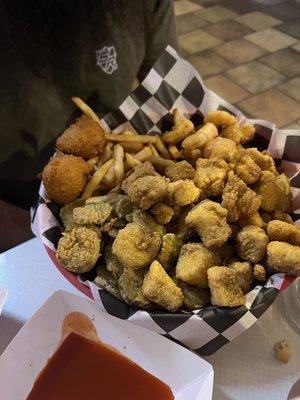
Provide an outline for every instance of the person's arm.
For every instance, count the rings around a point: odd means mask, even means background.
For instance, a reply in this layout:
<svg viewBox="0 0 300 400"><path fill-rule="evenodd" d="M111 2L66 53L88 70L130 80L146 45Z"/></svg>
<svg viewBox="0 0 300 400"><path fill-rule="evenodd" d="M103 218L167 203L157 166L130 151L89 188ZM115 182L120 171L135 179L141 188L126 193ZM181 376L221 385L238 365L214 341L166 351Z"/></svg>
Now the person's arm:
<svg viewBox="0 0 300 400"><path fill-rule="evenodd" d="M145 77L157 59L166 47L169 45L178 50L177 34L175 25L174 8L173 0L153 0L153 10L152 15L146 17L146 55L138 75L138 78L141 82Z"/></svg>
<svg viewBox="0 0 300 400"><path fill-rule="evenodd" d="M31 232L30 223L30 216L29 211L15 206L4 201L0 199L0 226L1 224L0 233L0 253L5 251L21 243L30 239L35 235Z"/></svg>

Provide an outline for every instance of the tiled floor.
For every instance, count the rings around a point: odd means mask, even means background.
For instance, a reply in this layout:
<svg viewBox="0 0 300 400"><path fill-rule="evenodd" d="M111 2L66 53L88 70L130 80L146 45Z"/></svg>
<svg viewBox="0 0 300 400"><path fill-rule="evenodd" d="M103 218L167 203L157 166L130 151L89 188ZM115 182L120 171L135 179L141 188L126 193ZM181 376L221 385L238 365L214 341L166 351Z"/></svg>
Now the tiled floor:
<svg viewBox="0 0 300 400"><path fill-rule="evenodd" d="M300 0L175 0L175 11L180 48L183 56L189 60L199 72L208 87L225 99L234 104L249 116L274 121L279 127L300 128Z"/></svg>

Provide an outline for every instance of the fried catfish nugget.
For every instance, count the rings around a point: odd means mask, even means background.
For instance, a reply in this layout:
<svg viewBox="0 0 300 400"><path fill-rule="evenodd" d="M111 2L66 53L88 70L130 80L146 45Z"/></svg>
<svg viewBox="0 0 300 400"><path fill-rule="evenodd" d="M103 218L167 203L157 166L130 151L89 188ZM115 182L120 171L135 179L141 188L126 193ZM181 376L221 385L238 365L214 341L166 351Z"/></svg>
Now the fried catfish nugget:
<svg viewBox="0 0 300 400"><path fill-rule="evenodd" d="M219 158L223 159L227 162L231 162L234 157L236 153L237 149L236 143L233 140L221 137L217 137L207 142L203 147L203 155L202 153L203 158Z"/></svg>
<svg viewBox="0 0 300 400"><path fill-rule="evenodd" d="M58 261L62 264L64 268L72 272L79 273L83 273L91 270L94 266L100 255L100 239L95 230L84 227L75 227L70 231L63 234L58 243L56 255Z"/></svg>
<svg viewBox="0 0 300 400"><path fill-rule="evenodd" d="M237 176L241 179L248 185L252 184L256 182L257 182L261 175L262 171L261 169L256 163L250 155L245 152L247 151L241 151L243 152L239 152L239 155L240 156L236 157L235 163L234 170Z"/></svg>
<svg viewBox="0 0 300 400"><path fill-rule="evenodd" d="M169 183L167 187L167 199L169 204L177 206L186 206L195 202L199 199L200 195L200 191L191 180L177 180L179 181Z"/></svg>
<svg viewBox="0 0 300 400"><path fill-rule="evenodd" d="M227 216L227 210L218 203L208 200L204 200L193 208L187 215L185 219L186 224L194 227L201 238L205 247L209 248L214 247L218 247L224 244L228 239L231 233L231 229L226 220Z"/></svg>
<svg viewBox="0 0 300 400"><path fill-rule="evenodd" d="M149 271L146 275L142 287L142 292L146 298L162 307L171 312L175 312L182 306L183 302L183 294L181 290L174 282L171 278L165 271L159 262L155 260L150 266Z"/></svg>
<svg viewBox="0 0 300 400"><path fill-rule="evenodd" d="M264 211L271 212L277 210L285 212L289 212L291 209L291 203L292 197L290 189L290 184L288 179L284 173L276 177L272 172L267 171L263 171L260 180L255 184L254 189L256 193L260 195L262 200L261 207Z"/></svg>
<svg viewBox="0 0 300 400"><path fill-rule="evenodd" d="M155 170L151 163L147 160L146 162L138 164L133 168L133 172L123 181L122 186L122 190L126 193L128 192L127 191L134 182L139 178L147 176L154 176L158 175Z"/></svg>
<svg viewBox="0 0 300 400"><path fill-rule="evenodd" d="M201 190L202 196L201 194L202 199L212 196L220 195L224 188L227 177L228 171L228 166L226 162L222 159L215 158L205 159L199 158L196 164L196 171L194 179L195 185Z"/></svg>
<svg viewBox="0 0 300 400"><path fill-rule="evenodd" d="M211 303L216 306L225 307L233 307L243 305L245 302L245 298L243 294L242 290L239 284L236 272L232 269L226 267L220 266L214 266L207 271L209 286L211 293Z"/></svg>
<svg viewBox="0 0 300 400"><path fill-rule="evenodd" d="M157 203L163 201L167 193L168 183L164 177L158 176L146 176L136 179L130 186L126 186L126 189L123 189L128 196L131 202L139 206L140 208L145 210Z"/></svg>
<svg viewBox="0 0 300 400"><path fill-rule="evenodd" d="M153 214L155 218L158 223L163 225L168 224L171 220L174 214L174 211L172 207L162 202L159 202L154 205L151 209L151 213Z"/></svg>
<svg viewBox="0 0 300 400"><path fill-rule="evenodd" d="M194 127L193 122L185 118L182 118L178 123L174 125L172 131L164 133L161 137L162 140L165 144L172 145L176 144L182 141L194 131Z"/></svg>
<svg viewBox="0 0 300 400"><path fill-rule="evenodd" d="M227 267L233 269L236 273L237 278L240 286L244 294L248 293L251 289L254 279L254 272L252 264L248 261L244 261L232 260L227 264Z"/></svg>
<svg viewBox="0 0 300 400"><path fill-rule="evenodd" d="M224 129L238 122L235 116L225 111L219 110L215 110L210 112L206 115L204 119L204 123L212 122L218 129Z"/></svg>
<svg viewBox="0 0 300 400"><path fill-rule="evenodd" d="M118 281L118 286L121 293L122 297L127 304L133 304L140 308L146 308L150 306L150 302L144 295L142 291L142 287L144 278L146 272L144 268L142 269L125 268L123 272Z"/></svg>
<svg viewBox="0 0 300 400"><path fill-rule="evenodd" d="M263 266L259 264L255 264L253 270L253 274L255 279L262 282L266 281L267 277L266 274L266 270Z"/></svg>
<svg viewBox="0 0 300 400"><path fill-rule="evenodd" d="M238 254L243 260L250 261L253 263L257 263L265 256L267 248L269 241L268 237L264 230L256 226L249 225L251 226L246 226L240 230L236 237L236 247Z"/></svg>
<svg viewBox="0 0 300 400"><path fill-rule="evenodd" d="M227 218L229 222L235 222L240 218L244 216L249 216L254 214L258 210L261 205L261 197L252 190L246 186L246 184L231 171L228 174L228 179L223 192L222 197L222 201L221 205L228 211L228 216Z"/></svg>
<svg viewBox="0 0 300 400"><path fill-rule="evenodd" d="M268 266L274 269L279 272L284 272L291 275L300 276L300 247L289 244L284 242L277 241L273 241L268 244L267 251L267 262Z"/></svg>
<svg viewBox="0 0 300 400"><path fill-rule="evenodd" d="M66 129L62 135L57 140L56 145L58 149L67 154L72 154L87 160L97 156L102 152L106 143L105 133L101 126L91 118L83 114L76 122Z"/></svg>
<svg viewBox="0 0 300 400"><path fill-rule="evenodd" d="M208 288L207 270L213 266L219 265L221 261L220 257L209 250L199 243L189 243L182 246L179 257L176 267L176 278L180 279L185 282L202 288Z"/></svg>
<svg viewBox="0 0 300 400"><path fill-rule="evenodd" d="M221 135L222 137L230 139L234 141L238 144L242 144L246 143L251 140L252 140L255 134L255 129L253 125L240 125L237 123L234 124L229 126L223 130L222 129Z"/></svg>
<svg viewBox="0 0 300 400"><path fill-rule="evenodd" d="M113 253L124 266L132 268L141 268L150 264L156 257L160 249L161 243L161 237L159 233L151 231L141 224L134 223L130 223L123 229L119 230L117 236L114 241L112 247Z"/></svg>
<svg viewBox="0 0 300 400"><path fill-rule="evenodd" d="M87 182L87 177L92 171L92 167L81 158L70 155L62 155L51 159L42 172L42 178L48 199L60 205L64 205L73 201L80 196Z"/></svg>
<svg viewBox="0 0 300 400"><path fill-rule="evenodd" d="M290 243L290 244L300 246L300 229L298 226L288 223L281 221L275 220L273 220L269 222L267 227L267 231L270 241L278 241Z"/></svg>
<svg viewBox="0 0 300 400"><path fill-rule="evenodd" d="M195 170L192 166L191 164L184 160L183 161L177 162L170 165L166 168L165 173L166 177L167 177L173 182L180 180L184 180L186 179L193 180L195 175Z"/></svg>

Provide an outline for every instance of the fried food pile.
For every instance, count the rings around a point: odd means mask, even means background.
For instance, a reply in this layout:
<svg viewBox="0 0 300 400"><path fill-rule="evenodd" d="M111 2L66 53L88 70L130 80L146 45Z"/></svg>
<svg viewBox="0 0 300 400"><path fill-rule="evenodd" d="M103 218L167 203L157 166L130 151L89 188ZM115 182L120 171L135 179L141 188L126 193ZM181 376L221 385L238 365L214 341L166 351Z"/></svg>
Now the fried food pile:
<svg viewBox="0 0 300 400"><path fill-rule="evenodd" d="M57 148L64 153L53 158L45 168L42 175L46 191L50 199L63 206L59 213L65 229L57 247L57 259L67 270L77 273L95 270L95 283L117 298L142 309L161 308L173 313L182 309L193 310L210 304L221 307L233 307L245 304L245 296L255 285L264 283L275 271L300 276L300 228L294 225L290 216L292 197L288 177L277 172L272 156L266 151L261 152L250 146L255 133L254 125L239 125L236 117L224 111L213 111L205 116L203 125L197 127L175 109L173 113L175 122L172 130L160 136L139 135L128 130L117 134L105 133L93 116L84 115L57 140Z"/></svg>

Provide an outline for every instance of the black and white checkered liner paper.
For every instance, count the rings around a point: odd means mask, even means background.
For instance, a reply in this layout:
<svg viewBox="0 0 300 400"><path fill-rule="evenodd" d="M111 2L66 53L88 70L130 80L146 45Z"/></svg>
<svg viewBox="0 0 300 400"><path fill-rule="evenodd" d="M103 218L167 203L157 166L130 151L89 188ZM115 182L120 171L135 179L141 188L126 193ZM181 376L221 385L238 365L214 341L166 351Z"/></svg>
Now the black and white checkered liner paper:
<svg viewBox="0 0 300 400"><path fill-rule="evenodd" d="M241 123L253 123L256 129L256 137L251 143L251 147L256 147L260 150L267 149L272 153L278 168L286 173L290 179L294 199L294 212L293 216L295 223L300 216L300 132L293 130L278 130L273 123L260 120L248 120L241 112L206 88L196 70L186 61L179 56L173 48L167 47L142 83L126 99L118 109L105 116L102 121L108 131L118 132L126 128L132 129L141 134L159 134L171 128L172 124L171 110L176 107L186 116L190 117L196 126L202 123L204 115L212 110L221 109L236 115ZM201 355L208 355L213 353L252 325L272 303L278 294L291 281L283 274L276 274L269 279L265 286L256 286L246 297L246 306L231 308L221 308L209 306L190 312L169 313L165 311L145 311L132 307L117 299L91 282L84 282L89 284L93 296L101 309L108 313L159 333L195 351ZM32 214L32 228L35 234L40 237L48 249L54 250L61 234L58 206L48 201L45 195L43 185L41 185L39 202Z"/></svg>

